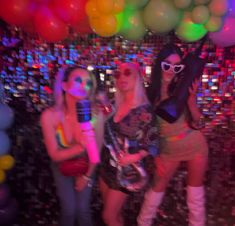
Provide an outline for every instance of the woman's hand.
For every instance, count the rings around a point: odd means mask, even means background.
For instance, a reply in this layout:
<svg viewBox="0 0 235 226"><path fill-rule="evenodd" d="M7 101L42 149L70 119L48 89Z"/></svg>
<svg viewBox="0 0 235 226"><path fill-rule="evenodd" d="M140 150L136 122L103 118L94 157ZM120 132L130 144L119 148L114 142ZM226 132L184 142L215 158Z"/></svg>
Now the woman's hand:
<svg viewBox="0 0 235 226"><path fill-rule="evenodd" d="M140 153L131 154L127 153L121 153L118 157L118 164L121 166L125 166L136 162L142 159L142 157Z"/></svg>
<svg viewBox="0 0 235 226"><path fill-rule="evenodd" d="M83 176L79 176L75 178L75 188L77 191L81 191L87 187L85 186L90 186L90 178L88 181L87 177Z"/></svg>
<svg viewBox="0 0 235 226"><path fill-rule="evenodd" d="M189 95L187 103L188 103L188 106L192 106L191 105L196 103L196 97L197 91L199 84L199 79L196 79L192 84L191 88L190 86L189 89Z"/></svg>

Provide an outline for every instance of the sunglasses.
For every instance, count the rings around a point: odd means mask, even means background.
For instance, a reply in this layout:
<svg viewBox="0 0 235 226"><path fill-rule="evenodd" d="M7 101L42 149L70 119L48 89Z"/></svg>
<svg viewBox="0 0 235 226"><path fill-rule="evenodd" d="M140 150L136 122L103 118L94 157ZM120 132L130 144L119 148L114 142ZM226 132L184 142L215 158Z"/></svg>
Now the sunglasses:
<svg viewBox="0 0 235 226"><path fill-rule="evenodd" d="M181 64L177 64L175 65L168 63L164 61L162 62L161 63L161 67L163 71L167 72L172 71L173 73L177 73L176 74L181 72L185 67L185 65Z"/></svg>
<svg viewBox="0 0 235 226"><path fill-rule="evenodd" d="M121 71L117 71L114 73L114 77L115 79L119 79L121 75L121 74L125 76L126 77L130 77L131 75L132 74L130 69L125 69L122 74Z"/></svg>

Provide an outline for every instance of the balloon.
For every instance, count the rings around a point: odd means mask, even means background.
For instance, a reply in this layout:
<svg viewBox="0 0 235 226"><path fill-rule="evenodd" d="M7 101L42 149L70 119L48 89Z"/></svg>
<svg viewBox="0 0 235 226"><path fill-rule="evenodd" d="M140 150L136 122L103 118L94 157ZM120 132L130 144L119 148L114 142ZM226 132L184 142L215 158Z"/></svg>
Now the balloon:
<svg viewBox="0 0 235 226"><path fill-rule="evenodd" d="M68 36L68 28L66 24L54 15L52 11L48 8L45 6L41 6L36 13L34 22L35 22L36 29L39 35L49 42L55 42L60 41L64 39Z"/></svg>
<svg viewBox="0 0 235 226"><path fill-rule="evenodd" d="M14 119L14 112L12 110L8 105L0 103L0 130L4 130L9 128L12 124Z"/></svg>
<svg viewBox="0 0 235 226"><path fill-rule="evenodd" d="M191 15L192 19L192 20L194 23L203 24L209 19L210 14L207 6L203 5L199 5L195 7L194 8Z"/></svg>
<svg viewBox="0 0 235 226"><path fill-rule="evenodd" d="M235 17L235 1L233 0L229 0L228 9L228 16L233 17Z"/></svg>
<svg viewBox="0 0 235 226"><path fill-rule="evenodd" d="M8 186L5 184L0 184L0 208L2 208L6 205L9 200L10 196L10 192Z"/></svg>
<svg viewBox="0 0 235 226"><path fill-rule="evenodd" d="M212 0L208 6L211 14L215 15L216 16L223 16L228 10L228 4L227 0Z"/></svg>
<svg viewBox="0 0 235 226"><path fill-rule="evenodd" d="M142 39L145 34L147 30L143 21L142 17L141 12L136 10L126 9L123 15L122 21L123 21L120 31L120 35L121 33L125 38L129 40L136 41Z"/></svg>
<svg viewBox="0 0 235 226"><path fill-rule="evenodd" d="M159 33L165 33L170 31L175 28L178 23L179 23L181 16L181 11L176 8L169 0L151 0L148 4L144 9L144 13L143 18L146 26L154 32Z"/></svg>
<svg viewBox="0 0 235 226"><path fill-rule="evenodd" d="M74 24L76 24L84 18L85 18L86 14L85 11L85 7L87 0L53 0L51 6L52 11L62 20L67 23Z"/></svg>
<svg viewBox="0 0 235 226"><path fill-rule="evenodd" d="M111 14L109 15L102 15L98 17L93 17L89 18L90 25L94 32L103 37L109 37L114 35L117 31L117 20L115 16Z"/></svg>
<svg viewBox="0 0 235 226"><path fill-rule="evenodd" d="M235 45L235 18L231 17L225 17L223 26L222 27L219 31L215 32L210 32L209 35L210 38L214 44L220 47L227 47Z"/></svg>
<svg viewBox="0 0 235 226"><path fill-rule="evenodd" d="M93 32L90 26L88 17L86 17L82 19L77 25L73 25L72 27L74 31L80 34L88 34L93 33Z"/></svg>
<svg viewBox="0 0 235 226"><path fill-rule="evenodd" d="M15 220L18 212L18 205L15 199L10 199L10 200L5 207L0 209L0 225L9 225L13 223L14 223Z"/></svg>
<svg viewBox="0 0 235 226"><path fill-rule="evenodd" d="M111 14L114 8L114 1L112 0L96 0L96 3L98 11L102 14Z"/></svg>
<svg viewBox="0 0 235 226"><path fill-rule="evenodd" d="M11 169L14 165L15 163L15 162L14 158L10 155L2 155L4 156L0 156L0 169L7 170Z"/></svg>
<svg viewBox="0 0 235 226"><path fill-rule="evenodd" d="M100 14L97 8L96 1L94 0L89 0L86 4L85 8L86 12L86 14L90 17L96 17L100 15Z"/></svg>
<svg viewBox="0 0 235 226"><path fill-rule="evenodd" d="M192 1L193 0L174 0L174 5L179 9L185 9L189 7L191 5Z"/></svg>
<svg viewBox="0 0 235 226"><path fill-rule="evenodd" d="M8 152L10 148L10 140L8 136L4 131L0 131L0 155L4 155L4 154L8 153Z"/></svg>
<svg viewBox="0 0 235 226"><path fill-rule="evenodd" d="M116 13L114 14L122 12L124 9L125 4L125 0L114 0L113 13Z"/></svg>
<svg viewBox="0 0 235 226"><path fill-rule="evenodd" d="M0 169L0 183L3 183L5 181L6 177L6 176L4 171Z"/></svg>
<svg viewBox="0 0 235 226"><path fill-rule="evenodd" d="M204 27L210 32L215 32L219 30L220 30L221 26L222 28L223 22L221 17L211 16L208 21L204 24Z"/></svg>
<svg viewBox="0 0 235 226"><path fill-rule="evenodd" d="M182 40L188 42L193 42L198 40L202 38L207 32L207 31L204 26L200 24L196 24L192 22L190 12L185 12L184 17L180 23L175 30L176 35Z"/></svg>
<svg viewBox="0 0 235 226"><path fill-rule="evenodd" d="M127 0L125 1L126 7L127 7L131 9L138 9L143 7L150 1L148 0Z"/></svg>
<svg viewBox="0 0 235 226"><path fill-rule="evenodd" d="M212 0L194 0L194 4L197 5L203 5L204 3L204 5L210 2Z"/></svg>
<svg viewBox="0 0 235 226"><path fill-rule="evenodd" d="M10 0L4 1L6 0L0 0L0 6L1 4L0 11L0 15L7 23L15 25L20 26L27 22L27 21L32 19L32 15L34 12L36 8L36 4L33 2L29 0Z"/></svg>

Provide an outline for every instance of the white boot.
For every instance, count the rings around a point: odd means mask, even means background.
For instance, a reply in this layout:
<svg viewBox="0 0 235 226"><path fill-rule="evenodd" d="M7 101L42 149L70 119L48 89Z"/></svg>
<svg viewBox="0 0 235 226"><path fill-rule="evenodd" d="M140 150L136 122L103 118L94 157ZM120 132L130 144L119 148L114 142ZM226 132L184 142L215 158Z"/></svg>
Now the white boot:
<svg viewBox="0 0 235 226"><path fill-rule="evenodd" d="M163 195L164 197L164 192L156 192L151 189L150 190L146 192L144 199L138 218L137 217L138 226L151 226L155 217L156 217L157 210L162 201Z"/></svg>
<svg viewBox="0 0 235 226"><path fill-rule="evenodd" d="M189 210L189 226L205 226L206 217L205 216L205 206L204 188L203 186L197 187L187 186L187 203Z"/></svg>

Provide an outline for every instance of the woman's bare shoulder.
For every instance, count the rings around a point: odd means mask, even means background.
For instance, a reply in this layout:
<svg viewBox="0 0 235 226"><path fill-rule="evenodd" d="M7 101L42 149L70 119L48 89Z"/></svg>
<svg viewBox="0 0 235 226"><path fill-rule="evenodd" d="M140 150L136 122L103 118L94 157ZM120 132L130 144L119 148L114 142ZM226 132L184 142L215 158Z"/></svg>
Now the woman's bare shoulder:
<svg viewBox="0 0 235 226"><path fill-rule="evenodd" d="M44 120L52 122L52 123L57 121L61 115L61 110L58 109L54 107L52 107L45 109L41 114L41 121L45 121Z"/></svg>

